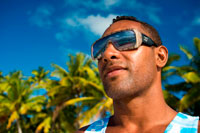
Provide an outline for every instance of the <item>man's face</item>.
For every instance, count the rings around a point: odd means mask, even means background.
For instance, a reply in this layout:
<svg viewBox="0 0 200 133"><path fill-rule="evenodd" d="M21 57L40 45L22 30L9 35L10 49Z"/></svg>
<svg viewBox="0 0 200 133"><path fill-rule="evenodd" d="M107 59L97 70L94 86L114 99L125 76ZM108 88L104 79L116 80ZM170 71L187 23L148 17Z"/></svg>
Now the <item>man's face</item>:
<svg viewBox="0 0 200 133"><path fill-rule="evenodd" d="M100 76L104 86L104 88L108 96L114 99L119 99L127 97L134 97L145 93L152 84L156 76L156 72L157 68L155 62L155 53L153 47L141 46L138 49L126 51L119 51L113 46L111 42L110 42L102 56L102 58L98 60L98 66L100 74ZM110 34L114 32L126 29L136 29L141 32L149 36L149 34L143 30L142 29L139 23L127 20L121 20L111 25L105 32L103 36L105 36Z"/></svg>

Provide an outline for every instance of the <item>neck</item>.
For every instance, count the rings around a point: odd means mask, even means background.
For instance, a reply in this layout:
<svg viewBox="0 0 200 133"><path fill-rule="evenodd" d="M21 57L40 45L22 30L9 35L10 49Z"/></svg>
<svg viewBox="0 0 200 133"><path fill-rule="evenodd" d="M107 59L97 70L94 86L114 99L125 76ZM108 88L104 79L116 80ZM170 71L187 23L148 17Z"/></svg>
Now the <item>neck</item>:
<svg viewBox="0 0 200 133"><path fill-rule="evenodd" d="M127 98L123 99L113 100L114 106L114 111L115 113L113 117L113 121L114 125L123 126L121 127L126 127L129 125L133 125L137 127L139 127L143 129L155 125L165 124L170 122L175 116L176 112L167 105L164 99L161 86L161 81L160 84L157 84L147 89L148 91L139 96L132 98Z"/></svg>

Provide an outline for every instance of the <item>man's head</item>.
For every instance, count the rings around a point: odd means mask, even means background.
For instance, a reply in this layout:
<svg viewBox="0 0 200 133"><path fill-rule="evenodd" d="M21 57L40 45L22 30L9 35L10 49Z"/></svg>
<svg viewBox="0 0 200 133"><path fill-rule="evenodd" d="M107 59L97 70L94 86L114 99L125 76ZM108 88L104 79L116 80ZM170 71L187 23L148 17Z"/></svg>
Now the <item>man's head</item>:
<svg viewBox="0 0 200 133"><path fill-rule="evenodd" d="M161 69L167 61L167 50L162 44L159 36L156 30L151 26L145 23L135 19L134 17L117 17L110 26L107 28L102 37L104 38L117 32L122 31L129 29L135 30L150 38L154 41L156 45L148 46L142 45L135 49L123 50L118 50L114 44L113 40L118 41L117 39L112 39L112 36L108 41L106 46L101 54L101 58L98 59L98 66L101 78L106 92L108 96L114 99L120 99L126 97L135 97L143 94L148 91L148 88L151 88L160 77L160 73ZM126 35L129 33L125 33L124 41L126 42ZM116 34L114 37L118 38ZM122 33L118 35L123 35ZM137 41L139 39L134 39ZM130 42L130 38L128 41Z"/></svg>

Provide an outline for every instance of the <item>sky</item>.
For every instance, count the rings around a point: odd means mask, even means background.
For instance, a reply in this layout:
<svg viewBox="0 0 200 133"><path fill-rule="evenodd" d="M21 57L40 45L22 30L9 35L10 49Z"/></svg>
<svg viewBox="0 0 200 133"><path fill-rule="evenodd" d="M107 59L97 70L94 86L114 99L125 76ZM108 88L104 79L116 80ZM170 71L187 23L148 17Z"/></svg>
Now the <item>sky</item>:
<svg viewBox="0 0 200 133"><path fill-rule="evenodd" d="M32 70L36 69L41 66L48 70L54 70L51 66L52 63L60 65L62 67L66 68L66 62L69 54L74 54L78 52L82 52L90 56L90 47L93 42L98 39L107 27L112 23L112 19L119 15L124 15L133 16L154 26L158 31L161 37L163 43L168 49L170 53L177 53L182 55L182 52L178 49L180 44L184 45L191 50L193 49L193 38L196 37L200 38L200 0L125 0L68 0L0 0L0 70L5 75L12 71L21 70L24 75L30 75ZM178 64L184 63L186 58L184 56Z"/></svg>

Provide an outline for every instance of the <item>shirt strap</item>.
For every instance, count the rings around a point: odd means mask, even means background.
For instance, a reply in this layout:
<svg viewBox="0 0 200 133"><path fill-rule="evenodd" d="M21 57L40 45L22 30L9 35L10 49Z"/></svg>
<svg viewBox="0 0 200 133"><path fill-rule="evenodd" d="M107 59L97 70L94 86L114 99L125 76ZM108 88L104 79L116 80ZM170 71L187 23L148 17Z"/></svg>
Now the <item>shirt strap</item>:
<svg viewBox="0 0 200 133"><path fill-rule="evenodd" d="M95 131L97 133L105 133L105 131L107 127L110 117L108 117L103 119L102 119L95 122L90 125L85 131L85 133L90 133Z"/></svg>
<svg viewBox="0 0 200 133"><path fill-rule="evenodd" d="M198 115L197 117L188 115L183 113L179 112L168 126L166 129L164 133L172 133L179 132L183 133L181 132L186 133L197 133L198 127L198 123L199 119Z"/></svg>

